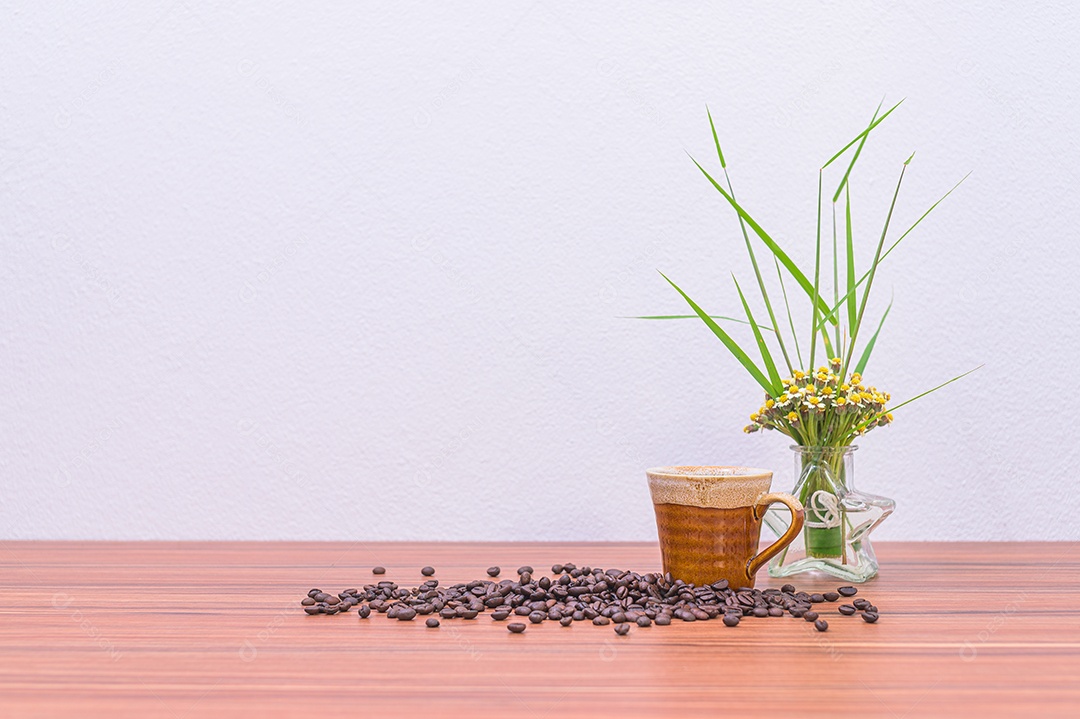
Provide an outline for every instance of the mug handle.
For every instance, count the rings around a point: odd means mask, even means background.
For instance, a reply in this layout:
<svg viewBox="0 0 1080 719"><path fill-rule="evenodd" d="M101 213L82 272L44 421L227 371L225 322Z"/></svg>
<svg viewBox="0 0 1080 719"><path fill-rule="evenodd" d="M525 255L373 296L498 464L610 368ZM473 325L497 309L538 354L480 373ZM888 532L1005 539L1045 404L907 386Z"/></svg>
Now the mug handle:
<svg viewBox="0 0 1080 719"><path fill-rule="evenodd" d="M804 526L804 511L803 507L797 498L790 494L782 492L762 494L757 500L753 508L753 515L755 520L760 521L771 504L779 502L785 504L791 512L792 520L787 530L777 541L751 558L747 563L746 570L747 576L752 583L755 576L762 566L790 544L797 536ZM765 509L759 515L759 507Z"/></svg>

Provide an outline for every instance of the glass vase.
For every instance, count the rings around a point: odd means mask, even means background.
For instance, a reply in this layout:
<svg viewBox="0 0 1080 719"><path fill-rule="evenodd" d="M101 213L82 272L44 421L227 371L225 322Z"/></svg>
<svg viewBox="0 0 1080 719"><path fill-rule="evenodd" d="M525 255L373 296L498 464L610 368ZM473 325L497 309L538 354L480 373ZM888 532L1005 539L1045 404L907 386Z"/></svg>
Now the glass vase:
<svg viewBox="0 0 1080 719"><path fill-rule="evenodd" d="M868 536L895 508L894 500L856 490L854 484L853 456L856 446L831 447L794 445L796 485L791 492L804 506L805 518L804 529L796 540L770 562L767 572L774 577L786 577L806 571L820 571L850 582L863 582L877 575L878 563ZM764 521L779 537L790 524L790 514L769 510Z"/></svg>

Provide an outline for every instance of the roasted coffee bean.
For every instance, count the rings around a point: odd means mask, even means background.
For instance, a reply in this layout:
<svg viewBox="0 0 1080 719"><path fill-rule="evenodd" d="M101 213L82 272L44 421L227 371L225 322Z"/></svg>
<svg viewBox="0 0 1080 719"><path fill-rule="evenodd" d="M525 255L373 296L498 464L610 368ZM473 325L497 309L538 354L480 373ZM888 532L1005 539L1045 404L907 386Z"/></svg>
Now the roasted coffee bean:
<svg viewBox="0 0 1080 719"><path fill-rule="evenodd" d="M518 568L517 573L520 575L525 574L529 574L531 575L534 571L533 567L527 565Z"/></svg>
<svg viewBox="0 0 1080 719"><path fill-rule="evenodd" d="M487 569L487 575L491 577L498 577L501 571L500 567L496 566L492 566Z"/></svg>
<svg viewBox="0 0 1080 719"><path fill-rule="evenodd" d="M841 596L846 597L851 597L856 595L858 590L852 586L843 586L845 587L840 587L836 590Z"/></svg>
<svg viewBox="0 0 1080 719"><path fill-rule="evenodd" d="M494 621L504 621L516 614L535 624L550 620L567 627L575 621L594 620L597 626L612 624L621 632L629 631L635 623L642 627L671 625L672 621L693 622L722 618L727 626L737 625L743 617L776 617L788 613L814 623L820 632L823 619L811 608L820 603L838 601L842 592L806 593L787 583L779 589L732 588L723 580L699 587L660 573L639 574L631 571L552 564L553 577L532 577L532 567L522 566L516 580L495 580L500 568L492 567L487 578L442 587L436 578L427 579L417 586L401 586L389 580L341 591L337 596L312 588L300 602L305 612L310 615L347 613L354 605L361 619L378 610L391 619L406 621L425 615L425 625L448 619L472 619L489 610ZM878 617L877 607L861 597L837 608L845 616L862 609L864 620L872 624ZM423 567L421 573L431 577L432 567ZM523 630L528 624L516 622Z"/></svg>
<svg viewBox="0 0 1080 719"><path fill-rule="evenodd" d="M630 625L627 623L616 624L614 628L615 633L621 636L626 635L630 630Z"/></svg>
<svg viewBox="0 0 1080 719"><path fill-rule="evenodd" d="M440 626L440 622L438 618L430 617L425 622L426 626L430 628L436 628Z"/></svg>
<svg viewBox="0 0 1080 719"><path fill-rule="evenodd" d="M372 569L372 573L376 575L381 575L385 574L386 570L383 566L377 566Z"/></svg>
<svg viewBox="0 0 1080 719"><path fill-rule="evenodd" d="M828 628L828 622L823 619L817 619L814 623L815 628L820 632L825 632Z"/></svg>
<svg viewBox="0 0 1080 719"><path fill-rule="evenodd" d="M511 623L507 625L508 632L520 634L525 631L527 625L520 623Z"/></svg>
<svg viewBox="0 0 1080 719"><path fill-rule="evenodd" d="M426 566L421 569L421 575L429 577L435 575L435 569L430 566Z"/></svg>

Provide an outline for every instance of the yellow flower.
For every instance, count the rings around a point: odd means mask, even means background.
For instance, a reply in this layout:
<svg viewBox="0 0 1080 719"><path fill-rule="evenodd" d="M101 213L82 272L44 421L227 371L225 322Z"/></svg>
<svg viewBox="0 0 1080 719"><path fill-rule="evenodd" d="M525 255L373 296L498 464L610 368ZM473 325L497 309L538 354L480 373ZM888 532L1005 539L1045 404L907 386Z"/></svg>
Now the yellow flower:
<svg viewBox="0 0 1080 719"><path fill-rule="evenodd" d="M775 404L774 400L770 399L765 402L765 408L768 409L772 409Z"/></svg>
<svg viewBox="0 0 1080 719"><path fill-rule="evenodd" d="M834 369L839 369L843 361L839 358L831 358L830 363Z"/></svg>
<svg viewBox="0 0 1080 719"><path fill-rule="evenodd" d="M797 423L799 420L799 414L793 411L786 414L786 419L791 423Z"/></svg>
<svg viewBox="0 0 1080 719"><path fill-rule="evenodd" d="M846 398L842 396L839 396L834 399L834 405L837 407L842 407L846 406L847 402Z"/></svg>
<svg viewBox="0 0 1080 719"><path fill-rule="evenodd" d="M805 377L805 373L799 370L796 370L794 374L794 378L797 380L801 380Z"/></svg>
<svg viewBox="0 0 1080 719"><path fill-rule="evenodd" d="M862 379L861 374L857 372L853 372L851 375L850 380L851 383L856 385L860 384Z"/></svg>
<svg viewBox="0 0 1080 719"><path fill-rule="evenodd" d="M822 387L821 394L823 395L827 397L827 396L831 396L833 393L833 389L831 386L827 386L823 388Z"/></svg>
<svg viewBox="0 0 1080 719"><path fill-rule="evenodd" d="M841 391L846 392L850 391L851 387L849 384L843 383L840 387Z"/></svg>
<svg viewBox="0 0 1080 719"><path fill-rule="evenodd" d="M760 414L754 413L750 415L750 420L753 422L757 422Z"/></svg>

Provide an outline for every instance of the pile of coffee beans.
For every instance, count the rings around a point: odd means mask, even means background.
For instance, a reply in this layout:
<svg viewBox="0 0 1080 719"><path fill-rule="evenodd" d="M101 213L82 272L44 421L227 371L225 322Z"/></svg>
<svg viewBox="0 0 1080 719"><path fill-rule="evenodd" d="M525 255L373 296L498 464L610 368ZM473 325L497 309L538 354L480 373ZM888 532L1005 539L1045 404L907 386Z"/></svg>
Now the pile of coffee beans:
<svg viewBox="0 0 1080 719"><path fill-rule="evenodd" d="M517 580L494 580L502 572L498 566L487 569L488 578L440 588L439 579L428 579L416 587L404 588L389 580L347 589L335 595L312 588L301 602L308 615L348 613L355 606L360 619L367 619L373 611L403 622L427 615L426 627L439 628L441 619L473 619L488 612L494 621L518 620L505 625L510 633L523 633L529 624L557 621L563 628L582 621L601 626L613 624L615 632L623 637L634 626L669 625L675 620L690 622L720 619L726 627L737 627L743 618L773 618L787 615L811 622L818 631L826 632L825 606L856 595L856 587L842 586L834 592L806 593L787 583L779 589L730 588L726 580L699 587L674 578L669 574L645 573L556 563L551 569L554 576L535 577L531 566L519 567ZM879 616L878 608L862 597L836 607L838 616L851 616L859 612L866 623L875 623ZM425 566L420 573L432 577L435 568ZM384 567L374 567L373 574L385 574Z"/></svg>

